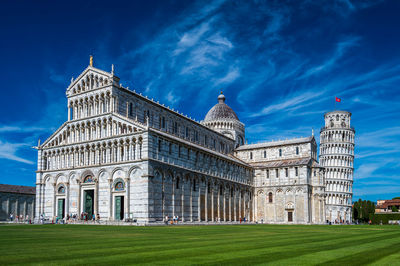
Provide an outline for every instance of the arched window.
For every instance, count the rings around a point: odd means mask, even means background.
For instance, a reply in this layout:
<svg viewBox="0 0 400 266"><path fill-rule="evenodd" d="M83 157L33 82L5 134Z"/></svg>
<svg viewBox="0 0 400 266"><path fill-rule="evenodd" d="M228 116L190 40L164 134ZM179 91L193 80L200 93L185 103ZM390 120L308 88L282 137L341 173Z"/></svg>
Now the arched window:
<svg viewBox="0 0 400 266"><path fill-rule="evenodd" d="M64 186L60 186L58 189L58 193L60 194L64 194L65 192L65 187Z"/></svg>
<svg viewBox="0 0 400 266"><path fill-rule="evenodd" d="M179 178L177 178L176 183L176 189L179 189Z"/></svg>
<svg viewBox="0 0 400 266"><path fill-rule="evenodd" d="M253 154L254 153L250 152L250 157L251 161L253 158Z"/></svg>
<svg viewBox="0 0 400 266"><path fill-rule="evenodd" d="M282 149L279 149L279 155L281 158L282 154Z"/></svg>
<svg viewBox="0 0 400 266"><path fill-rule="evenodd" d="M339 121L339 115L336 115L336 121Z"/></svg>
<svg viewBox="0 0 400 266"><path fill-rule="evenodd" d="M273 202L273 196L272 192L269 192L268 197L268 202L271 203Z"/></svg>
<svg viewBox="0 0 400 266"><path fill-rule="evenodd" d="M267 153L268 152L264 151L264 158L268 157L267 156Z"/></svg>
<svg viewBox="0 0 400 266"><path fill-rule="evenodd" d="M93 177L89 175L86 177L85 178L83 183L90 183L94 182Z"/></svg>
<svg viewBox="0 0 400 266"><path fill-rule="evenodd" d="M124 189L124 183L122 181L118 181L115 185L114 188L115 186L115 191L123 191Z"/></svg>

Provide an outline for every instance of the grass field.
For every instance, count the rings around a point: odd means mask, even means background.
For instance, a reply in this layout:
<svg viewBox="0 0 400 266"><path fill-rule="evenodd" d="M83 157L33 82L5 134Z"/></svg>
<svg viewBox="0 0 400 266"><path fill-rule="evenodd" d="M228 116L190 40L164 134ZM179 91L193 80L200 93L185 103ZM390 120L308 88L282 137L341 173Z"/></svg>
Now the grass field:
<svg viewBox="0 0 400 266"><path fill-rule="evenodd" d="M366 264L385 265L400 265L400 226L312 226L290 225L230 225L196 226L143 227L72 225L1 225L0 230L0 265L19 264L43 264L47 265L86 264L108 264L112 265L131 264L179 264L183 265L194 264L260 264L293 265L327 264L348 265Z"/></svg>

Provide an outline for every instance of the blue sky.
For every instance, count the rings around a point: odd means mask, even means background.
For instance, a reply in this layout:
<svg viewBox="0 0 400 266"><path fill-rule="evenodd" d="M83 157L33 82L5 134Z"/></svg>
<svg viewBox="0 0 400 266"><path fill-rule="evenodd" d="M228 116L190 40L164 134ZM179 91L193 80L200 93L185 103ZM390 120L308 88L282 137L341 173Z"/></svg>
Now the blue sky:
<svg viewBox="0 0 400 266"><path fill-rule="evenodd" d="M333 109L335 95L343 100L336 108L353 112L352 124L356 129L356 152L354 186L354 199L360 198L374 200L400 196L400 50L399 17L400 1L220 1L152 1L102 2L96 1L55 3L54 1L4 1L0 13L0 74L0 84L3 94L0 101L0 183L34 185L37 154L31 147L37 144L39 138L43 141L67 119L65 90L72 76L77 77L88 64L89 55L93 54L96 67L109 71L113 63L122 84L170 106L198 120L202 120L209 109L215 104L218 93L222 89L230 105L246 125L246 138L252 143L264 140L281 139L311 135L312 128L318 133L323 124L323 113Z"/></svg>

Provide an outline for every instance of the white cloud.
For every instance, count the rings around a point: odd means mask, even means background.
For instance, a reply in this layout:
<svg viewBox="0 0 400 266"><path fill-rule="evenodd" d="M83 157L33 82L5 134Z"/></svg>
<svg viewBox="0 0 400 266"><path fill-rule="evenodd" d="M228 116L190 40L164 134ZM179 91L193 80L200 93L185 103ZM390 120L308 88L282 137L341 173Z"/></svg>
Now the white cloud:
<svg viewBox="0 0 400 266"><path fill-rule="evenodd" d="M180 97L178 97L174 95L173 94L171 90L166 96L167 97L165 97L168 102L173 105L174 104L180 100Z"/></svg>
<svg viewBox="0 0 400 266"><path fill-rule="evenodd" d="M286 109L290 108L292 111L301 108L300 104L305 103L303 102L311 101L315 98L319 97L320 96L324 93L324 90L322 90L318 92L307 92L303 93L300 95L289 97L276 104L273 104L263 108L262 110L249 115L249 117L253 117L264 116L278 111L283 113Z"/></svg>
<svg viewBox="0 0 400 266"><path fill-rule="evenodd" d="M13 132L28 132L49 131L52 129L43 127L27 126L15 126L5 125L1 125L0 128L0 133Z"/></svg>
<svg viewBox="0 0 400 266"><path fill-rule="evenodd" d="M305 74L300 77L300 79L305 78L309 78L309 77L320 73L321 72L329 70L334 67L335 67L338 60L342 58L345 53L351 48L358 45L359 43L360 38L355 36L353 36L339 42L338 43L336 49L332 56L323 63L320 65L310 68Z"/></svg>
<svg viewBox="0 0 400 266"><path fill-rule="evenodd" d="M9 143L0 141L0 158L7 159L11 160L28 164L34 164L34 162L23 158L16 155L17 151L21 149L22 148L26 148L30 146L28 144L20 143Z"/></svg>
<svg viewBox="0 0 400 266"><path fill-rule="evenodd" d="M218 86L222 84L227 84L231 83L237 79L239 76L240 78L240 70L236 67L231 67L228 72L225 76L219 79L215 82L214 86Z"/></svg>
<svg viewBox="0 0 400 266"><path fill-rule="evenodd" d="M359 179L370 178L373 173L384 165L386 163L382 164L378 163L374 164L373 163L371 164L363 164L358 167L355 172L355 179Z"/></svg>

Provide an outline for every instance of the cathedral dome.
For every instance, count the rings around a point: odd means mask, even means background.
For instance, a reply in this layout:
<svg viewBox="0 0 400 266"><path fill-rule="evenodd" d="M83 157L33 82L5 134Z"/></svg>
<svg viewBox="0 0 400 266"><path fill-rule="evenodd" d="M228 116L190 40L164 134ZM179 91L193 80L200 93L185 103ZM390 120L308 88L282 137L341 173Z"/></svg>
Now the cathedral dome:
<svg viewBox="0 0 400 266"><path fill-rule="evenodd" d="M235 120L239 121L239 120L235 112L226 104L225 103L225 96L221 93L218 97L218 103L215 105L210 109L205 117L204 122L214 121L223 120Z"/></svg>

